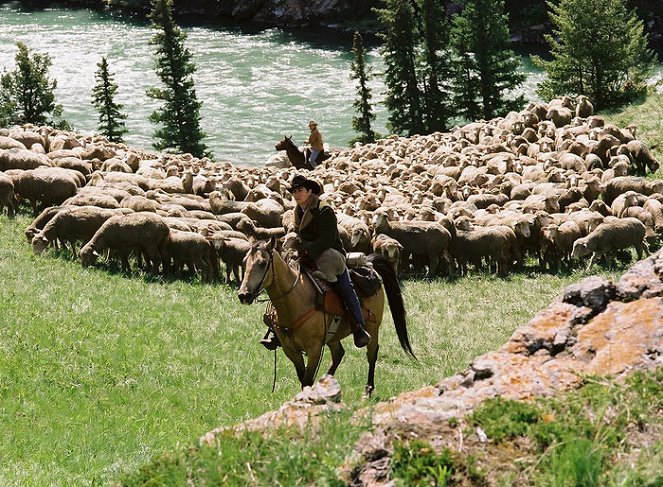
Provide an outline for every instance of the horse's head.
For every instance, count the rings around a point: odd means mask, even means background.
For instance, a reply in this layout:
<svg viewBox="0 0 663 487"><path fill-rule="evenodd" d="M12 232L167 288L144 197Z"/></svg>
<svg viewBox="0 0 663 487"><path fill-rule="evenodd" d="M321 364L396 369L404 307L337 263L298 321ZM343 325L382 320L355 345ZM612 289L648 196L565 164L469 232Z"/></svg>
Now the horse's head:
<svg viewBox="0 0 663 487"><path fill-rule="evenodd" d="M244 276L238 292L238 297L241 303L246 304L252 304L261 291L271 283L273 279L273 275L269 271L273 266L273 254L275 243L275 239L273 238L269 241L258 241L253 243L244 260L245 267Z"/></svg>
<svg viewBox="0 0 663 487"><path fill-rule="evenodd" d="M292 142L292 136L288 136L284 135L284 139L280 141L275 145L275 149L278 151L283 150L287 150L288 146L292 146L296 145Z"/></svg>

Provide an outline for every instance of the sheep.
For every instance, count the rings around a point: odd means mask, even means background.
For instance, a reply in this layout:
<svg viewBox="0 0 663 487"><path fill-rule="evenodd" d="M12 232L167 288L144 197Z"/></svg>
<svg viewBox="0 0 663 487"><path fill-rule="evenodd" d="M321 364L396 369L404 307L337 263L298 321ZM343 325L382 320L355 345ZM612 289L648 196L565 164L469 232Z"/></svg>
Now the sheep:
<svg viewBox="0 0 663 487"><path fill-rule="evenodd" d="M5 171L11 169L31 170L42 166L47 167L52 166L51 160L46 155L37 153L27 149L14 148L12 149L4 149L0 150L0 171Z"/></svg>
<svg viewBox="0 0 663 487"><path fill-rule="evenodd" d="M587 236L577 239L573 245L572 253L571 255L573 259L578 259L591 254L591 257L587 267L589 269L596 257L600 257L606 255L609 259L614 250L624 249L633 246L636 250L638 259L642 259L644 244L645 230L645 226L642 222L635 218L624 218L620 219L613 217L602 223Z"/></svg>
<svg viewBox="0 0 663 487"><path fill-rule="evenodd" d="M230 238L216 234L211 237L207 237L212 241L213 246L216 250L218 256L224 263L226 267L226 283L231 283L230 275L233 274L237 283L241 283L241 277L244 271L244 259L252 246L248 241L234 238Z"/></svg>
<svg viewBox="0 0 663 487"><path fill-rule="evenodd" d="M347 250L357 252L370 253L371 247L371 231L368 225L362 221L354 217L340 213L337 215L338 225L348 232L350 239L350 244Z"/></svg>
<svg viewBox="0 0 663 487"><path fill-rule="evenodd" d="M509 271L509 262L511 255L512 245L516 240L516 236L510 228L505 226L475 227L468 218L463 216L455 220L455 234L450 243L450 251L455 260L461 275L466 274L468 262L472 262L476 267L480 268L482 257L497 264L497 273L502 276Z"/></svg>
<svg viewBox="0 0 663 487"><path fill-rule="evenodd" d="M15 215L17 200L14 191L14 185L11 178L0 172L0 213L5 207L7 210L7 214L12 219Z"/></svg>
<svg viewBox="0 0 663 487"><path fill-rule="evenodd" d="M86 206L96 206L96 207L112 209L121 207L118 201L109 194L95 187L85 187L78 190L76 194L63 202L63 205Z"/></svg>
<svg viewBox="0 0 663 487"><path fill-rule="evenodd" d="M451 238L450 232L439 223L433 222L412 221L408 222L390 222L385 213L379 212L374 215L374 226L376 233L382 233L397 240L403 246L402 257L403 268L407 267L409 256L426 258L428 266L428 277L433 276L438 269L440 258L450 266L452 262L448 249Z"/></svg>
<svg viewBox="0 0 663 487"><path fill-rule="evenodd" d="M60 172L54 170L60 168L47 168L39 170L40 169L25 171L21 174L18 180L17 195L28 200L32 206L34 217L38 212L38 202L44 207L54 205L58 205L76 194L78 188L74 179Z"/></svg>
<svg viewBox="0 0 663 487"><path fill-rule="evenodd" d="M150 212L139 212L126 215L112 217L103 224L88 243L80 250L79 254L83 267L93 265L101 252L108 249L117 251L121 259L123 272L130 273L130 268L128 258L131 251L139 251L145 254L152 263L152 273L157 274L162 259L170 230L162 217Z"/></svg>
<svg viewBox="0 0 663 487"><path fill-rule="evenodd" d="M266 228L258 227L249 219L243 219L238 222L236 227L239 231L256 240L268 240L273 237L278 239L285 236L286 232L282 227L272 228Z"/></svg>
<svg viewBox="0 0 663 487"><path fill-rule="evenodd" d="M126 214L128 210L103 209L92 206L81 206L59 211L44 227L41 231L33 237L31 243L35 254L40 255L49 244L57 240L69 243L72 251L72 256L76 256L76 241L80 241L84 244L90 240L105 221L114 216Z"/></svg>
<svg viewBox="0 0 663 487"><path fill-rule="evenodd" d="M237 201L228 199L227 197L224 197L220 191L216 190L209 194L209 204L212 212L216 215L223 215L229 213L238 213L248 206L249 203L242 200Z"/></svg>
<svg viewBox="0 0 663 487"><path fill-rule="evenodd" d="M274 228L282 226L282 216L285 210L281 204L271 198L267 198L254 202L250 202L241 212L256 222L260 226L268 228Z"/></svg>
<svg viewBox="0 0 663 487"><path fill-rule="evenodd" d="M13 138L4 135L0 135L0 149L19 149L23 150L27 149L25 145L19 141Z"/></svg>
<svg viewBox="0 0 663 487"><path fill-rule="evenodd" d="M403 247L398 241L384 234L378 234L372 239L371 243L373 252L381 253L393 267L395 273L398 273L398 268L400 261L400 257Z"/></svg>
<svg viewBox="0 0 663 487"><path fill-rule="evenodd" d="M660 166L660 164L656 158L652 154L648 147L641 140L632 140L625 144L636 167L637 173L641 175L645 175L647 168L652 173L656 172Z"/></svg>
<svg viewBox="0 0 663 487"><path fill-rule="evenodd" d="M543 268L547 264L551 270L557 271L557 262L561 260L567 267L571 265L571 253L573 249L573 245L576 240L582 237L582 232L579 226L576 222L570 220L558 225L552 224L541 228L541 252L543 256Z"/></svg>
<svg viewBox="0 0 663 487"><path fill-rule="evenodd" d="M166 244L166 253L164 263L164 270L170 273L170 267L169 263L172 258L174 272L181 272L185 263L189 271L194 273L200 270L204 282L210 282L214 276L218 276L218 262L215 249L210 241L198 233L174 230L171 229Z"/></svg>
<svg viewBox="0 0 663 487"><path fill-rule="evenodd" d="M630 207L643 205L647 199L645 195L629 190L615 198L610 207L612 216L622 217L625 210Z"/></svg>
<svg viewBox="0 0 663 487"><path fill-rule="evenodd" d="M594 114L594 108L592 104L585 95L578 95L576 99L575 115L579 118L588 118Z"/></svg>
<svg viewBox="0 0 663 487"><path fill-rule="evenodd" d="M631 190L644 195L650 195L653 193L660 193L663 189L663 181L649 181L639 177L629 176L623 176L621 177L615 177L605 183L603 198L606 204L611 205L617 196Z"/></svg>
<svg viewBox="0 0 663 487"><path fill-rule="evenodd" d="M130 196L130 197L123 199L120 205L123 208L129 208L137 212L151 212L156 213L160 206L154 201L142 196Z"/></svg>
<svg viewBox="0 0 663 487"><path fill-rule="evenodd" d="M30 243L36 234L40 232L52 218L54 218L59 211L76 207L69 205L61 205L59 206L54 206L46 208L41 212L25 230L24 233L27 239L28 243Z"/></svg>

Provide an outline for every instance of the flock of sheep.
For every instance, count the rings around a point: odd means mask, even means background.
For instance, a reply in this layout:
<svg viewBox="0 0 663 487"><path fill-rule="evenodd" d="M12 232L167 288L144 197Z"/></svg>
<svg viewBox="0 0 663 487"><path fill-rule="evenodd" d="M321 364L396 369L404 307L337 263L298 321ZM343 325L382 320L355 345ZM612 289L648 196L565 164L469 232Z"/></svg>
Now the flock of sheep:
<svg viewBox="0 0 663 487"><path fill-rule="evenodd" d="M660 167L646 145L637 139L635 127L620 128L593 114L591 103L584 97L563 97L547 104L537 103L505 117L471 123L448 132L407 138L394 136L370 144L337 152L324 164L308 174L325 185L323 196L336 206L341 236L348 251L383 252L399 273L425 273L429 276L462 275L472 271L505 273L521 268L529 257L544 269L556 270L583 259L610 258L619 250L634 248L640 258L648 246L656 245L663 229L663 181L643 178ZM240 280L243 258L250 248L250 239L277 238L282 244L292 229L294 204L286 188L295 168L256 167L243 169L228 163L146 151L108 142L104 137L88 137L44 127L25 126L0 129L0 209L13 216L20 201L29 202L36 217L25 233L36 254L51 246L68 247L84 266L93 265L100 256L119 261L126 273L134 262L153 273L173 275L198 274L207 282L219 278L221 262L225 267L226 281Z"/></svg>

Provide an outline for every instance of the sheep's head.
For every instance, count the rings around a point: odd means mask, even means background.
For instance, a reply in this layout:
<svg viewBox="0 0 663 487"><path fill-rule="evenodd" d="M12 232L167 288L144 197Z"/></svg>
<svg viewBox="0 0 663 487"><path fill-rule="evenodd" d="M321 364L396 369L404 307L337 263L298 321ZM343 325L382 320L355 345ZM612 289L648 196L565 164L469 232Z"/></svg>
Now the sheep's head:
<svg viewBox="0 0 663 487"><path fill-rule="evenodd" d="M552 242L555 238L556 239L559 234L559 229L557 225L553 224L549 225L541 228L541 234L543 238L544 239Z"/></svg>
<svg viewBox="0 0 663 487"><path fill-rule="evenodd" d="M586 239L582 238L574 241L571 257L575 259L578 259L585 256L590 254L591 252L588 247Z"/></svg>
<svg viewBox="0 0 663 487"><path fill-rule="evenodd" d="M79 255L81 259L81 263L83 267L87 267L95 264L97 259L99 256L98 252L90 246L86 245L80 250Z"/></svg>
<svg viewBox="0 0 663 487"><path fill-rule="evenodd" d="M40 233L38 233L32 238L31 242L35 255L40 255L47 247L49 243L48 239Z"/></svg>

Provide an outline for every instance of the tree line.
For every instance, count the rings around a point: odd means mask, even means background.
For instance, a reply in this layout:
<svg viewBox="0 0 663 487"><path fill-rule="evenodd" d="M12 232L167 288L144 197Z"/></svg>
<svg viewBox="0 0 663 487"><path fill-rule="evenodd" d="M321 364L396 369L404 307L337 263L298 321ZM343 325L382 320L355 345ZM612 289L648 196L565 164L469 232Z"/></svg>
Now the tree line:
<svg viewBox="0 0 663 487"><path fill-rule="evenodd" d="M519 69L520 60L509 47L508 17L503 0L461 0L459 11L450 12L447 2L438 0L383 0L376 13L383 26L381 51L386 67L383 76L387 90L384 103L388 110L387 129L401 136L445 131L455 122L495 118L523 107L525 98L513 94L526 78ZM657 60L652 50L648 48L643 23L624 0L560 0L547 3L554 32L545 38L550 47L550 59L532 56L534 65L544 70L547 76L538 86L537 92L545 101L560 95L588 96L598 110L632 101L646 92L646 80ZM194 78L196 67L185 44L186 36L173 20L173 0L151 0L150 22L156 32L150 40L155 49L155 66L163 86L150 88L145 95L163 103L148 118L157 125L154 148L190 153L196 157L211 156L204 142L206 135L201 129L200 102L196 96ZM15 70L3 73L0 79L0 125L19 123L49 124L67 129L68 123L61 119L62 107L55 102L56 81L48 79L49 55L31 52L25 44L19 42ZM354 58L350 76L358 82L352 128L359 134L352 142L370 143L380 136L370 126L374 118L370 80L373 74L360 33L355 33L353 39ZM117 88L106 57L99 62L92 91L92 103L99 113L98 132L119 143L127 130L122 106L114 101Z"/></svg>

